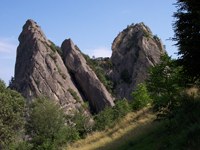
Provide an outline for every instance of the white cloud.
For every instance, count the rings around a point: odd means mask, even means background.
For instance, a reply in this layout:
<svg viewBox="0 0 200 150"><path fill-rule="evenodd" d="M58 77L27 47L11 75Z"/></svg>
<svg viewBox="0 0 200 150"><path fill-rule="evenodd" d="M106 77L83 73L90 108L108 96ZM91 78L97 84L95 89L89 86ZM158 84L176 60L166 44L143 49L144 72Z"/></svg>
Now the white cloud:
<svg viewBox="0 0 200 150"><path fill-rule="evenodd" d="M99 47L101 48L96 48L92 50L90 50L90 52L89 56L91 57L95 56L96 58L99 57L111 57L111 55L112 51L109 49L105 47Z"/></svg>

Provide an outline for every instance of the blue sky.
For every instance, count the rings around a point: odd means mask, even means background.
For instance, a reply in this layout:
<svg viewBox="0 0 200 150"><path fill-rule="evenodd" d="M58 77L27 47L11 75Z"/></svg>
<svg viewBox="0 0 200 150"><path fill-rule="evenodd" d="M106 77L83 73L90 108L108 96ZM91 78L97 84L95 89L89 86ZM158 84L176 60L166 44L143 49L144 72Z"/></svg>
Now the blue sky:
<svg viewBox="0 0 200 150"><path fill-rule="evenodd" d="M36 0L32 1L22 0L1 0L0 5L0 79L4 80L7 83L14 74L14 69L16 54L16 49L18 45L18 37L22 30L22 27L27 19L33 19L39 24L48 38L53 41L56 45L60 46L63 40L67 38L71 38L83 52L91 56L95 55L96 57L103 56L111 56L111 45L114 39L118 34L121 31L129 25L135 23L144 22L152 31L152 32L160 37L166 47L168 54L176 57L177 47L173 46L174 42L167 40L174 35L172 25L174 19L172 16L176 9L174 5L175 0L100 0Z"/></svg>

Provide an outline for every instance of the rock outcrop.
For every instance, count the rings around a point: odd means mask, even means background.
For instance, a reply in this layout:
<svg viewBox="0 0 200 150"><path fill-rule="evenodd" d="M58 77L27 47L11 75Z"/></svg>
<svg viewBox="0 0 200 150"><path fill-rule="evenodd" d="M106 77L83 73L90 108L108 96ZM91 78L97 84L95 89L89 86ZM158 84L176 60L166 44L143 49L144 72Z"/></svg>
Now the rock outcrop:
<svg viewBox="0 0 200 150"><path fill-rule="evenodd" d="M86 61L82 54L79 50L77 46L74 45L71 39L68 39L63 42L61 47L63 54L63 59L65 64L78 88L80 92L83 96L89 103L90 107L94 113L96 113L102 110L107 106L114 106L113 100L110 94L106 89L104 86L97 77L93 70L88 66Z"/></svg>
<svg viewBox="0 0 200 150"><path fill-rule="evenodd" d="M32 20L28 20L24 26L23 25L23 30L19 37L19 45L17 49L17 55L15 69L15 74L13 83L11 87L22 93L23 96L30 100L36 97L42 96L46 96L60 104L65 110L67 114L71 111L77 110L82 107L81 103L83 102L82 98L73 82L71 77L66 67L65 66L61 57L57 51L57 49L54 44L47 39L39 26Z"/></svg>
<svg viewBox="0 0 200 150"><path fill-rule="evenodd" d="M28 20L23 27L23 30L19 37L19 45L17 49L17 55L15 69L15 73L14 80L11 86L11 88L15 89L23 95L26 99L31 100L37 97L45 96L55 101L59 104L64 108L66 113L70 114L70 112L77 110L81 110L85 109L83 105L84 100L90 101L89 102L91 112L97 113L104 109L107 106L112 106L114 105L112 97L103 85L99 80L96 75L92 70L87 64L82 54L75 46L71 40L65 40L62 45L62 50L47 39L39 26L32 20Z"/></svg>
<svg viewBox="0 0 200 150"><path fill-rule="evenodd" d="M83 110L83 101L89 101L90 109L93 113L98 113L107 106L114 106L113 98L98 78L95 73L90 67L83 56L78 47L73 44L72 39L65 40L62 44L61 49L53 44L52 42L47 39L39 26L32 20L27 20L19 37L19 45L17 49L17 54L14 79L11 85L11 88L15 89L23 95L26 99L31 100L36 97L45 96L57 102L63 109L64 107L66 114L76 110ZM130 94L135 88L137 84L143 82L148 76L148 69L158 63L161 55L165 53L165 51L161 42L158 37L153 36L149 28L142 23L138 24L132 25L123 30L115 39L112 46L112 56L110 60L108 57L104 63L109 62L108 66L105 72L109 75L110 79L114 82L114 92L117 98L125 98L130 99Z"/></svg>
<svg viewBox="0 0 200 150"><path fill-rule="evenodd" d="M165 53L165 51L162 44L160 40L157 36L153 36L152 33L149 28L142 23L141 23L129 26L118 35L115 39L112 45L112 54L111 59L113 66L113 67L112 71L110 75L112 80L113 80L115 87L114 91L118 99L119 98L125 98L130 99L130 95L132 91L136 88L136 85L144 81L148 76L148 71L150 67L155 65L155 64L159 63L160 59L160 56Z"/></svg>

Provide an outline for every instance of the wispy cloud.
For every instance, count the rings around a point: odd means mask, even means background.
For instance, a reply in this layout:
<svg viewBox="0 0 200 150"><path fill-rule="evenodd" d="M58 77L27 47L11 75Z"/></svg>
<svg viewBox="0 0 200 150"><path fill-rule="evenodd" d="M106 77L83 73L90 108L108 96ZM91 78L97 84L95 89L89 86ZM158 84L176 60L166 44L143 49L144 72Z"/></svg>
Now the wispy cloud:
<svg viewBox="0 0 200 150"><path fill-rule="evenodd" d="M90 50L90 55L89 53L90 57L96 56L94 57L110 57L112 52L111 50L105 47L98 47L100 48L96 48L92 50Z"/></svg>

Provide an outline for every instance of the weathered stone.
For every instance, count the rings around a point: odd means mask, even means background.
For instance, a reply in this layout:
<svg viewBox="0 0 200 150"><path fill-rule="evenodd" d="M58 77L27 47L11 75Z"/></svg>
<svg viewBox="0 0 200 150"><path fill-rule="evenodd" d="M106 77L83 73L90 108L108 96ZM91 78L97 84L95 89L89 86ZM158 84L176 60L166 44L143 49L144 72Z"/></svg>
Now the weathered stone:
<svg viewBox="0 0 200 150"><path fill-rule="evenodd" d="M112 45L112 54L111 59L113 66L112 72L110 74L112 80L114 81L115 85L115 91L114 91L117 96L117 98L124 98L131 99L130 95L132 91L136 88L137 84L144 82L145 78L146 80L148 76L148 71L150 67L155 65L156 64L160 61L160 56L165 53L165 51L162 44L160 40L157 36L153 36L152 33L149 28L142 23L140 23L135 25L131 25L121 32L119 34L115 39Z"/></svg>
<svg viewBox="0 0 200 150"><path fill-rule="evenodd" d="M93 70L88 66L86 61L82 54L78 49L73 43L72 40L68 39L63 42L61 47L63 54L63 58L64 62L75 82L80 92L86 100L88 100L91 107L91 110L96 113L102 110L107 106L112 106L114 105L113 100L110 94L106 89L104 86L97 77Z"/></svg>
<svg viewBox="0 0 200 150"><path fill-rule="evenodd" d="M66 113L79 109L79 108L83 106L79 104L83 102L83 101L68 72L63 62L61 57L55 48L49 40L45 36L40 27L32 20L28 20L24 26L23 25L23 30L19 37L19 45L17 49L17 55L15 69L15 79L11 87L22 93L23 96L30 100L36 97L43 96L49 97L50 99L54 100L58 103L64 108Z"/></svg>

